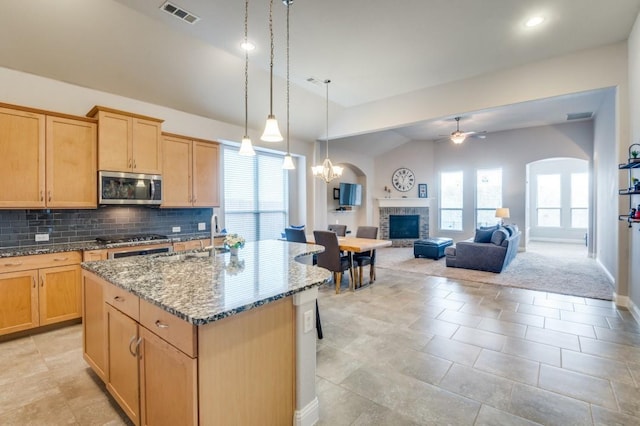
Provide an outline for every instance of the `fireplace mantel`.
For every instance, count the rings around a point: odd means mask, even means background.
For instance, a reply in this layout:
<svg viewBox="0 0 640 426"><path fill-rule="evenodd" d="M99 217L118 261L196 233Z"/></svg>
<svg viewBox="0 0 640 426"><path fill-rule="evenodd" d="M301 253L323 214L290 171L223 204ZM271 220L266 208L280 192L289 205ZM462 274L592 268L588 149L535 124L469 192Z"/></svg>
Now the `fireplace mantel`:
<svg viewBox="0 0 640 426"><path fill-rule="evenodd" d="M387 207L430 207L430 198L378 198L378 203L380 208Z"/></svg>

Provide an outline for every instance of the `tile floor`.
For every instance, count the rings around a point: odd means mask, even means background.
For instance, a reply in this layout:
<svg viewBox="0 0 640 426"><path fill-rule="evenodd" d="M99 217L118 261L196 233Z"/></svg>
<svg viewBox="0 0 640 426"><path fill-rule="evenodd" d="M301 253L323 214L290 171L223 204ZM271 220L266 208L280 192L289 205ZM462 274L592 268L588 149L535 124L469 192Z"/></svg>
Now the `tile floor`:
<svg viewBox="0 0 640 426"><path fill-rule="evenodd" d="M640 425L640 328L628 311L616 309L610 302L465 282L379 268L377 283L354 293L346 291L336 296L332 285L321 287L319 300L324 336L317 346L317 391L320 402L320 425L329 425ZM81 358L81 325L70 327L0 343L0 425L123 425L129 423Z"/></svg>

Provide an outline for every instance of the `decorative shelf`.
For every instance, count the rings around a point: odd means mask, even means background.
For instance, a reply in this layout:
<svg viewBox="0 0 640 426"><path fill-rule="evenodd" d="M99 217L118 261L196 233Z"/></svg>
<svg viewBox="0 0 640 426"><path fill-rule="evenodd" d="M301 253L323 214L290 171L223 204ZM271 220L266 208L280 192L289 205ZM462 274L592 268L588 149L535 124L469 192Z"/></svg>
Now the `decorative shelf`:
<svg viewBox="0 0 640 426"><path fill-rule="evenodd" d="M621 189L619 191L619 195L629 195L640 194L640 190Z"/></svg>
<svg viewBox="0 0 640 426"><path fill-rule="evenodd" d="M637 159L637 161L631 161L635 159L629 159L628 163L619 164L619 169L624 170L622 169L627 169L640 168L640 159Z"/></svg>

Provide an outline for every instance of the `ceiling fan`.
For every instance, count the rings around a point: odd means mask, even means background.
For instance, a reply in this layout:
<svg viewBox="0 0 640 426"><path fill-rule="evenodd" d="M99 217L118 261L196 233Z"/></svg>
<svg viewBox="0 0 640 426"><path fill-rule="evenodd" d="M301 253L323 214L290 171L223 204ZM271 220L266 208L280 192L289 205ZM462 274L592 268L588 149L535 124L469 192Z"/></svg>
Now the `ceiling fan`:
<svg viewBox="0 0 640 426"><path fill-rule="evenodd" d="M464 132L460 131L459 124L461 117L455 117L456 123L456 129L449 137L450 140L456 144L462 144L466 139L468 137L486 138L486 131L481 131L477 132L473 131L469 132Z"/></svg>

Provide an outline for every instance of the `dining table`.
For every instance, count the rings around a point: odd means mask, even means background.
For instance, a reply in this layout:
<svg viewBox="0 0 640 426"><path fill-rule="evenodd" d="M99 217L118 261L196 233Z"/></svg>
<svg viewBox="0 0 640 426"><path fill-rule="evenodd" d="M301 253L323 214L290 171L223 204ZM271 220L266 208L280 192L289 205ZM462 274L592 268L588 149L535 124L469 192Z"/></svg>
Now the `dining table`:
<svg viewBox="0 0 640 426"><path fill-rule="evenodd" d="M366 252L380 248L392 246L392 240L387 240L357 237L343 236L345 237L339 236L338 239L339 249L348 253L350 258L350 262L353 266L353 254L356 253ZM363 287L361 283L355 283L351 287L352 291ZM307 236L307 243L314 243L313 236ZM371 263L370 267L373 268L373 273L369 275L375 278L375 265Z"/></svg>

